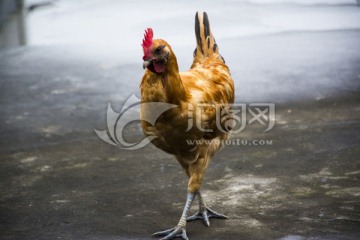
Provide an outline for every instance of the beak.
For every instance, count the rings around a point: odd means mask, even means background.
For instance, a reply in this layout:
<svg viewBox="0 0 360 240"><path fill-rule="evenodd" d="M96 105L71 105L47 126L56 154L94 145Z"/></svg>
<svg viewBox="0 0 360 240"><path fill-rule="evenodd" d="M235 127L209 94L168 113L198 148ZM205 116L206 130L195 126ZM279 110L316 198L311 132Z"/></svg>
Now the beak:
<svg viewBox="0 0 360 240"><path fill-rule="evenodd" d="M147 68L152 62L151 60L147 60L149 61L145 60L143 63L143 69Z"/></svg>

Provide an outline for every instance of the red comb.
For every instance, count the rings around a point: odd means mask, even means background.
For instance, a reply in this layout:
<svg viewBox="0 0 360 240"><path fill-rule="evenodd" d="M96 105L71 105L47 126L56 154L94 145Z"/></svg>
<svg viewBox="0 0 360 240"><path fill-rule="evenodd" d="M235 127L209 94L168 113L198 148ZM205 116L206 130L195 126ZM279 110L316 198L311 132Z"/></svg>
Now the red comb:
<svg viewBox="0 0 360 240"><path fill-rule="evenodd" d="M143 49L144 53L143 60L144 60L150 56L151 55L150 48L153 43L152 39L153 37L153 30L151 28L147 28L145 31L144 38L142 44Z"/></svg>

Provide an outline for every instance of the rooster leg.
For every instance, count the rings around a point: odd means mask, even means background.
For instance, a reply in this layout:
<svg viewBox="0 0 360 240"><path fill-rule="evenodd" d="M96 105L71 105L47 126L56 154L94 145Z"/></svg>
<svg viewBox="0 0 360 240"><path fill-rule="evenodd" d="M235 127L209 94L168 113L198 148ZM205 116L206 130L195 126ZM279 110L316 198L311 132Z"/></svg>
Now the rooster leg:
<svg viewBox="0 0 360 240"><path fill-rule="evenodd" d="M227 219L228 217L222 214L216 212L209 208L204 201L201 193L199 190L197 196L198 194L199 207L199 211L195 214L194 215L187 218L187 222L192 221L199 219L202 219L205 225L209 227L210 225L209 218Z"/></svg>
<svg viewBox="0 0 360 240"><path fill-rule="evenodd" d="M183 210L183 212L179 222L177 226L168 230L163 231L154 233L152 236L155 237L163 237L162 240L167 240L175 238L181 238L184 240L188 240L188 238L186 232L186 222L189 210L192 203L196 195L196 191L195 193L190 193L190 192L187 194L187 198L185 206Z"/></svg>

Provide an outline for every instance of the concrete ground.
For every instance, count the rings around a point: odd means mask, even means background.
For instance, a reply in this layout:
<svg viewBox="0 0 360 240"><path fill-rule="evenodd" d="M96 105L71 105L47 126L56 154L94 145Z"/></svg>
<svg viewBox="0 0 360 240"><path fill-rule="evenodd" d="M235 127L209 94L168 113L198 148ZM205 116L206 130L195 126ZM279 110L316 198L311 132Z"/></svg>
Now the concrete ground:
<svg viewBox="0 0 360 240"><path fill-rule="evenodd" d="M180 167L172 157L151 146L134 151L119 149L100 140L92 129L106 129L105 111L109 100L118 111L127 97L137 90L142 73L140 58L138 65L118 65L115 61L94 56L81 49L66 47L54 47L39 46L0 50L0 124L0 239L150 239L151 233L174 226L179 219L186 196L186 178ZM276 239L291 240L314 239L359 239L360 233L360 68L360 54L356 52L360 31L322 33L330 52L335 51L330 65L320 61L306 62L307 69L295 66L296 72L281 67L271 70L260 68L256 75L266 75L273 84L264 86L272 93L262 101L272 101L276 94L276 126L264 134L260 125L250 125L243 132L233 135L231 139L241 139L248 142L241 145L229 145L216 155L207 173L203 186L204 195L212 208L229 216L229 220L212 220L209 229L200 222L189 223L187 228L189 239ZM260 48L255 59L243 59L247 64L262 58L259 64L267 64L266 54L274 50L269 42L276 44L295 38L308 40L305 44L324 47L324 42L313 41L313 33L292 36L282 35L272 38L244 39L239 45L246 49L253 44ZM241 85L253 91L254 98L244 92L246 101L259 100L256 87L261 83L240 77L241 66L232 62L232 70L237 86L237 101L242 102ZM295 84L306 81L311 86L302 99ZM143 136L136 124L126 132L127 137L135 138ZM289 86L287 94L276 93L285 81ZM268 145L261 146L252 144L252 140L268 140ZM339 44L338 39L350 39L346 45ZM300 49L305 46L297 45L293 50ZM286 55L279 51L278 59ZM298 59L294 54L289 61ZM314 52L314 60L320 52ZM293 92L297 99L290 98Z"/></svg>

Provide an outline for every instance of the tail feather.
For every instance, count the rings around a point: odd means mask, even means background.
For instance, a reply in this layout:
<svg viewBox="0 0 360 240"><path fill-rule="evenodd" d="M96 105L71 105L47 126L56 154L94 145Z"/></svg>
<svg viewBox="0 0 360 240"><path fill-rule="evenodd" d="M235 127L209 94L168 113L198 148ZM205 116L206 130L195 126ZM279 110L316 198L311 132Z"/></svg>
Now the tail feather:
<svg viewBox="0 0 360 240"><path fill-rule="evenodd" d="M208 16L206 12L197 12L195 18L195 31L197 46L194 52L194 62L202 63L210 56L215 53L217 54L219 53L219 49L216 43L215 39L212 34L210 27Z"/></svg>

